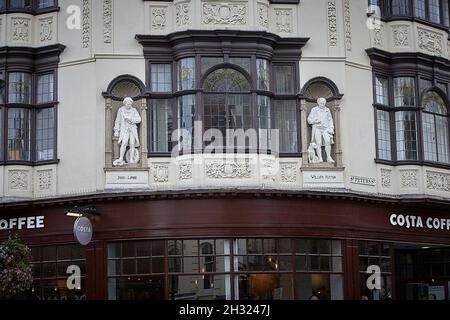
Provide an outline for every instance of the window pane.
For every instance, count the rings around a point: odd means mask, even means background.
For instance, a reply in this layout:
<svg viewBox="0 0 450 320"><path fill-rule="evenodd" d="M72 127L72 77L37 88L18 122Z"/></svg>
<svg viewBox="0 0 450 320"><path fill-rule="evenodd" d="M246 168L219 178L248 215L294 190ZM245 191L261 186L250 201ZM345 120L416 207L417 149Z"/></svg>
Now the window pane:
<svg viewBox="0 0 450 320"><path fill-rule="evenodd" d="M432 161L437 162L436 134L435 127L435 118L433 114L423 113L422 118L423 127L422 125L423 132L424 146L424 158L428 161Z"/></svg>
<svg viewBox="0 0 450 320"><path fill-rule="evenodd" d="M171 64L151 64L151 86L153 92L171 92L172 90Z"/></svg>
<svg viewBox="0 0 450 320"><path fill-rule="evenodd" d="M391 147L391 142L390 119L389 112L384 111L380 110L377 110L377 120L378 142L378 158L385 160L392 160Z"/></svg>
<svg viewBox="0 0 450 320"><path fill-rule="evenodd" d="M298 152L298 131L297 119L296 102L289 100L280 100L275 102L274 110L275 124L275 129L279 129L279 144L278 148L280 153L294 153ZM272 141L272 146L272 150L277 150L273 146L276 141Z"/></svg>
<svg viewBox="0 0 450 320"><path fill-rule="evenodd" d="M274 67L275 75L275 79L276 93L285 94L290 94L294 93L294 78L295 80L294 72L295 68L291 65L292 66L276 66Z"/></svg>
<svg viewBox="0 0 450 320"><path fill-rule="evenodd" d="M194 89L195 85L195 59L193 58L186 58L178 61L178 89L179 91L184 90L189 90Z"/></svg>
<svg viewBox="0 0 450 320"><path fill-rule="evenodd" d="M389 105L388 90L388 80L384 78L377 77L376 80L376 103L385 105Z"/></svg>
<svg viewBox="0 0 450 320"><path fill-rule="evenodd" d="M426 89L427 89L433 85L432 81L428 79L420 78L419 83L419 91L421 92Z"/></svg>
<svg viewBox="0 0 450 320"><path fill-rule="evenodd" d="M417 141L417 132L416 113L413 111L403 111L401 112L397 112L395 121L396 123L397 154L397 160L418 160Z"/></svg>
<svg viewBox="0 0 450 320"><path fill-rule="evenodd" d="M228 284L229 280L229 276L223 275L212 275L206 276L195 275L191 276L169 276L169 300L225 300L230 296L229 292L230 288Z"/></svg>
<svg viewBox="0 0 450 320"><path fill-rule="evenodd" d="M343 279L342 275L316 274L297 274L297 300L343 300Z"/></svg>
<svg viewBox="0 0 450 320"><path fill-rule="evenodd" d="M265 96L258 96L258 103L259 125L259 148L263 150L269 150L271 143L271 109L270 98Z"/></svg>
<svg viewBox="0 0 450 320"><path fill-rule="evenodd" d="M6 82L4 80L4 74L2 73L0 73L0 104L4 104L5 102L5 92Z"/></svg>
<svg viewBox="0 0 450 320"><path fill-rule="evenodd" d="M241 67L247 71L249 73L250 73L250 69L251 59L246 57L231 57L229 60L230 63L237 65Z"/></svg>
<svg viewBox="0 0 450 320"><path fill-rule="evenodd" d="M153 107L152 111L153 119L153 152L171 152L171 138L173 127L173 115L172 108L170 104L170 100L164 99L156 100L156 98L153 102Z"/></svg>
<svg viewBox="0 0 450 320"><path fill-rule="evenodd" d="M396 107L403 106L415 106L415 83L414 78L408 77L402 77L400 78L394 78L394 102Z"/></svg>
<svg viewBox="0 0 450 320"><path fill-rule="evenodd" d="M9 73L9 103L16 103L31 104L31 75L26 73Z"/></svg>
<svg viewBox="0 0 450 320"><path fill-rule="evenodd" d="M293 285L293 280L290 274L283 275L273 274L246 274L237 276L238 280L238 294L235 295L240 300L294 300Z"/></svg>
<svg viewBox="0 0 450 320"><path fill-rule="evenodd" d="M37 159L38 161L53 160L55 157L54 151L55 143L55 127L54 108L47 108L47 109L38 110L36 118L36 145Z"/></svg>
<svg viewBox="0 0 450 320"><path fill-rule="evenodd" d="M208 76L204 83L204 87L205 91L210 92L218 92L222 93L229 92L248 92L250 89L250 85L248 81L242 73L233 69L229 68L224 68L216 70L210 74Z"/></svg>
<svg viewBox="0 0 450 320"><path fill-rule="evenodd" d="M31 159L30 154L30 136L31 132L30 127L30 111L27 109L16 108L12 108L8 110L8 160L23 160L28 161Z"/></svg>
<svg viewBox="0 0 450 320"><path fill-rule="evenodd" d="M436 23L440 23L440 0L428 0L429 14L429 20L432 22Z"/></svg>
<svg viewBox="0 0 450 320"><path fill-rule="evenodd" d="M186 95L178 98L178 129L184 129L183 137L180 143L180 149L185 150L190 150L192 145L193 130L194 126L195 104L195 95Z"/></svg>
<svg viewBox="0 0 450 320"><path fill-rule="evenodd" d="M268 61L264 59L257 59L256 63L257 65L257 89L260 90L270 90L270 78L269 61Z"/></svg>
<svg viewBox="0 0 450 320"><path fill-rule="evenodd" d="M216 65L223 63L224 61L223 57L202 57L201 60L201 70L202 74L206 74L204 73Z"/></svg>
<svg viewBox="0 0 450 320"><path fill-rule="evenodd" d="M164 276L146 276L144 277L139 277L117 278L119 279L112 278L108 279L108 300L164 300Z"/></svg>
<svg viewBox="0 0 450 320"><path fill-rule="evenodd" d="M444 0L443 3L443 20L444 18L443 24L448 27L450 26L449 15L449 4L447 0Z"/></svg>
<svg viewBox="0 0 450 320"><path fill-rule="evenodd" d="M449 150L449 129L448 118L441 116L436 116L437 141L438 153L438 161L442 163L446 163L446 164L450 163Z"/></svg>
<svg viewBox="0 0 450 320"><path fill-rule="evenodd" d="M48 75L44 75L38 76L37 91L37 101L38 103L42 103L52 101L54 100L54 78L53 74L46 74Z"/></svg>
<svg viewBox="0 0 450 320"><path fill-rule="evenodd" d="M395 15L404 16L408 14L408 6L409 0L391 0L391 11L392 15Z"/></svg>
<svg viewBox="0 0 450 320"><path fill-rule="evenodd" d="M55 4L54 5L54 0L39 0L38 3L38 9L40 9L54 6Z"/></svg>
<svg viewBox="0 0 450 320"><path fill-rule="evenodd" d="M425 19L426 17L425 0L415 0L414 4L415 8L415 16L419 18Z"/></svg>
<svg viewBox="0 0 450 320"><path fill-rule="evenodd" d="M30 0L10 0L10 7L13 8L31 8L32 6L32 1Z"/></svg>

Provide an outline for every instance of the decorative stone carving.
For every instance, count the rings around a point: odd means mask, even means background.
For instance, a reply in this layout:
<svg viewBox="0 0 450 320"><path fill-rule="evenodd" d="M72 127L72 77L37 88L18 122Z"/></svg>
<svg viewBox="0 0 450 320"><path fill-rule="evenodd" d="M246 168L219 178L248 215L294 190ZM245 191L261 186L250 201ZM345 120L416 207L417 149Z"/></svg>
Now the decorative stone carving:
<svg viewBox="0 0 450 320"><path fill-rule="evenodd" d="M405 25L397 25L392 27L393 33L393 41L394 47L408 47L409 43L409 27Z"/></svg>
<svg viewBox="0 0 450 320"><path fill-rule="evenodd" d="M167 21L167 8L165 7L152 7L151 9L151 13L152 29L157 30L161 30L165 29Z"/></svg>
<svg viewBox="0 0 450 320"><path fill-rule="evenodd" d="M29 175L28 171L22 170L12 170L10 171L9 172L9 189L11 190L24 191L28 191Z"/></svg>
<svg viewBox="0 0 450 320"><path fill-rule="evenodd" d="M352 50L352 43L351 24L351 17L350 4L350 0L345 0L344 3L344 13L345 33L345 42L347 52Z"/></svg>
<svg viewBox="0 0 450 320"><path fill-rule="evenodd" d="M123 100L124 105L118 111L114 128L114 136L119 138L118 142L120 146L120 155L118 159L113 162L113 166L122 166L126 164L124 157L128 147L129 149L127 156L127 163L131 164L135 164L139 162L139 151L135 148L139 148L139 139L137 126L142 120L137 110L132 105L133 101L129 96Z"/></svg>
<svg viewBox="0 0 450 320"><path fill-rule="evenodd" d="M169 164L163 163L165 164L154 164L153 167L153 174L154 182L161 183L165 183L169 181Z"/></svg>
<svg viewBox="0 0 450 320"><path fill-rule="evenodd" d="M336 1L334 0L329 0L328 3L327 11L328 23L328 42L329 46L337 46L337 14Z"/></svg>
<svg viewBox="0 0 450 320"><path fill-rule="evenodd" d="M267 5L259 3L258 6L258 17L259 25L265 28L269 28L269 9Z"/></svg>
<svg viewBox="0 0 450 320"><path fill-rule="evenodd" d="M193 174L192 171L192 163L190 162L184 162L179 165L179 180L188 180L192 179Z"/></svg>
<svg viewBox="0 0 450 320"><path fill-rule="evenodd" d="M390 188L392 184L391 183L391 175L392 171L387 169L381 169L381 184L383 188Z"/></svg>
<svg viewBox="0 0 450 320"><path fill-rule="evenodd" d="M51 41L53 38L53 17L48 17L50 18L39 19L40 31L40 41L42 42L47 41Z"/></svg>
<svg viewBox="0 0 450 320"><path fill-rule="evenodd" d="M400 176L401 186L403 188L407 188L416 189L418 186L417 178L418 170L400 170L401 178Z"/></svg>
<svg viewBox="0 0 450 320"><path fill-rule="evenodd" d="M261 176L263 180L270 180L275 181L275 174L276 170L275 166L276 164L275 160L269 159L262 159L261 172Z"/></svg>
<svg viewBox="0 0 450 320"><path fill-rule="evenodd" d="M178 27L191 24L190 23L190 14L189 16L190 7L189 3L180 3L175 6L176 12L176 24Z"/></svg>
<svg viewBox="0 0 450 320"><path fill-rule="evenodd" d="M290 9L281 9L275 8L277 9L274 9L276 21L276 31L278 32L291 33L292 31L292 10Z"/></svg>
<svg viewBox="0 0 450 320"><path fill-rule="evenodd" d="M437 55L441 55L443 51L443 43L442 45L443 38L442 34L428 30L419 27L417 28L418 32L418 45L420 49L426 51L431 54Z"/></svg>
<svg viewBox="0 0 450 320"><path fill-rule="evenodd" d="M281 165L281 181L284 183L293 183L297 181L297 175L298 177L297 168L297 164L295 163L284 163L282 164Z"/></svg>
<svg viewBox="0 0 450 320"><path fill-rule="evenodd" d="M12 41L19 42L29 42L30 40L30 19L26 18L11 18L12 28Z"/></svg>
<svg viewBox="0 0 450 320"><path fill-rule="evenodd" d="M205 168L207 177L213 179L236 179L251 178L252 172L249 162L247 161L234 162L228 161L223 162L219 161L212 161L208 163L207 162Z"/></svg>
<svg viewBox="0 0 450 320"><path fill-rule="evenodd" d="M323 162L322 151L322 147L324 144L327 157L327 162L332 163L336 162L332 158L331 147L334 142L334 124L330 109L326 105L326 99L322 97L317 100L318 106L314 107L311 111L309 116L307 120L310 125L312 125L312 131L311 136L312 138L311 143L309 148L315 151L316 157L312 157L312 162Z"/></svg>
<svg viewBox="0 0 450 320"><path fill-rule="evenodd" d="M383 26L381 25L376 27L373 30L373 37L374 45L379 47L383 47Z"/></svg>
<svg viewBox="0 0 450 320"><path fill-rule="evenodd" d="M203 18L202 20L205 25L215 25L219 24L226 25L246 25L247 7L245 3L236 3L232 2L230 3L202 3L202 14Z"/></svg>
<svg viewBox="0 0 450 320"><path fill-rule="evenodd" d="M53 179L53 171L51 170L41 170L43 171L38 171L37 180L38 178L37 184L39 191L48 191L52 189Z"/></svg>
<svg viewBox="0 0 450 320"><path fill-rule="evenodd" d="M82 5L82 47L85 48L89 48L91 39L91 14L90 1L88 0L83 0Z"/></svg>
<svg viewBox="0 0 450 320"><path fill-rule="evenodd" d="M113 10L113 5L112 0L104 0L103 3L103 29L104 43L112 43L112 38Z"/></svg>
<svg viewBox="0 0 450 320"><path fill-rule="evenodd" d="M426 174L426 185L427 189L439 191L450 192L450 175L448 174L437 172L427 171Z"/></svg>

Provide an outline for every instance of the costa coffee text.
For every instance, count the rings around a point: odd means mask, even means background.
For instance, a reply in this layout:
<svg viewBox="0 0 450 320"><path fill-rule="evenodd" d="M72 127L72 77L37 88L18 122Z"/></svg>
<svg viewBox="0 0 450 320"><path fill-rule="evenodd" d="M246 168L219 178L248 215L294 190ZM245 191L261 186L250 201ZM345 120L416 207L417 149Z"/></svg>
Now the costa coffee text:
<svg viewBox="0 0 450 320"><path fill-rule="evenodd" d="M5 219L0 220L0 231L5 230L11 230L15 229L19 230L28 229L41 229L45 227L44 222L44 216L34 216L30 217L24 217Z"/></svg>
<svg viewBox="0 0 450 320"><path fill-rule="evenodd" d="M450 230L450 219L442 218L435 218L431 217L423 218L421 216L409 215L395 214L390 215L390 221L391 225L396 226L408 228L426 228L436 230Z"/></svg>

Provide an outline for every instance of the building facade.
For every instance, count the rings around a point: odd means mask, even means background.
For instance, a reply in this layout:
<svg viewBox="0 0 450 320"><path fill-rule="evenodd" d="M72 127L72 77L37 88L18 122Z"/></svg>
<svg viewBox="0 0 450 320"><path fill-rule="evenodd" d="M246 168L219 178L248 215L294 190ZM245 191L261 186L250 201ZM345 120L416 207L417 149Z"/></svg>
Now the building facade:
<svg viewBox="0 0 450 320"><path fill-rule="evenodd" d="M0 241L15 232L33 249L34 285L29 298L46 299L145 299L198 300L309 299L313 296L326 300L450 299L450 138L449 134L450 92L449 4L447 0L234 0L230 1L194 0L154 1L132 0L0 0ZM74 219L64 213L92 207L93 240L86 246L78 245L73 232ZM73 291L67 287L68 266L80 266L82 281ZM370 287L373 271L379 271L380 286Z"/></svg>

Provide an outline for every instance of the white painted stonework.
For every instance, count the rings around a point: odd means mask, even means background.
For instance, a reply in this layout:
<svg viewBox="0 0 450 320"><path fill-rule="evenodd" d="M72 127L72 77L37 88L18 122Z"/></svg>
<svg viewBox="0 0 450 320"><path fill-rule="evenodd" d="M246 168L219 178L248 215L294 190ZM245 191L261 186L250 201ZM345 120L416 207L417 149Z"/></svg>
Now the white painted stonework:
<svg viewBox="0 0 450 320"><path fill-rule="evenodd" d="M326 191L332 190L398 197L428 196L448 200L450 196L450 170L425 166L393 166L375 163L376 149L372 68L365 50L374 47L391 52L419 52L448 59L450 55L448 36L444 31L417 22L403 21L382 22L381 27L373 30L367 29L367 1L325 0L301 0L299 4L272 4L265 0L185 0L163 1L122 0L59 0L60 11L37 16L15 13L0 15L0 46L39 47L59 43L67 46L60 58L57 80L58 96L57 155L60 163L49 166L0 166L0 201L10 201L16 199L37 199L73 195L128 191L194 190L203 189L313 190ZM233 29L271 32L281 37L306 37L311 38L303 49L297 79L300 89L312 78L325 77L332 80L344 96L335 104L328 104L333 116L339 113L340 119L334 118L336 129L335 140L339 134L341 164L324 167L311 166L305 157L276 158L269 155L258 155L248 159L235 159L229 155L185 155L173 159L169 157L150 157L143 162L141 149L139 167L123 168L105 168L106 132L112 133L105 120L105 99L102 95L115 77L128 74L146 83L146 65L142 46L135 39L136 34L153 35L164 35L189 29L195 30ZM67 28L68 8L76 4L80 9L80 26L74 29ZM141 112L151 113L153 105L140 104L135 106ZM311 133L311 127L301 125L302 138ZM298 108L306 125L307 112L299 102ZM367 183L355 177L368 177ZM338 151L334 144L331 152Z"/></svg>

